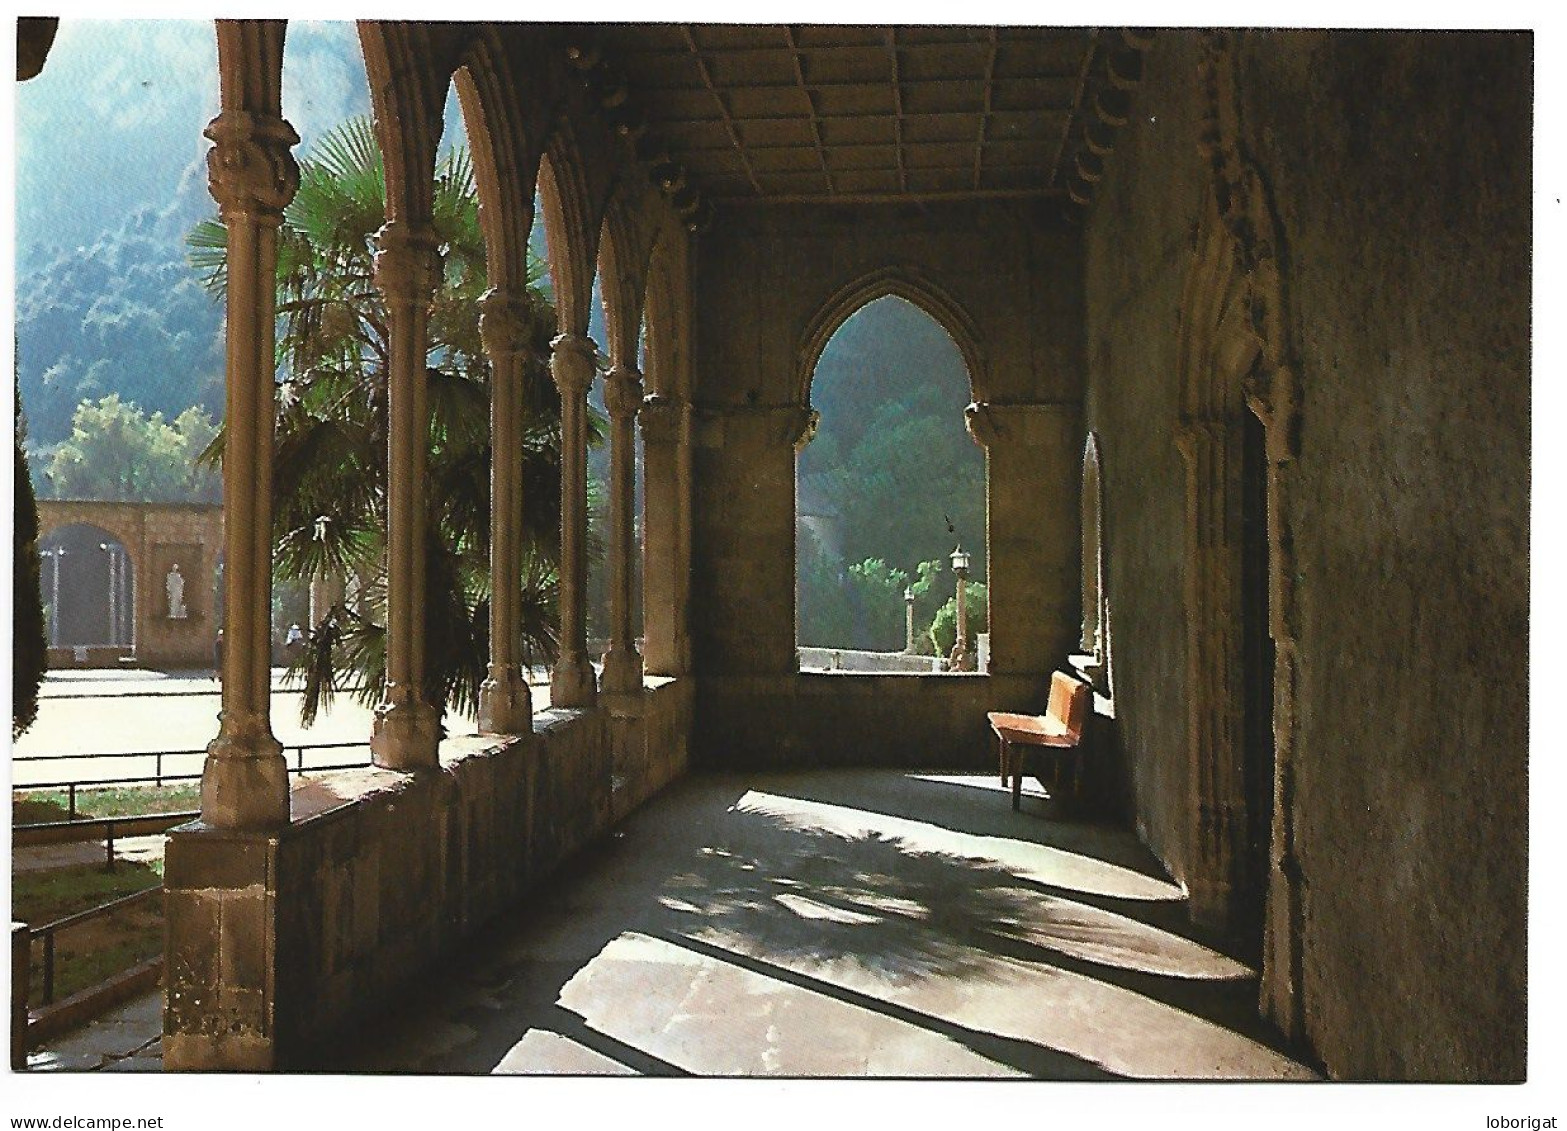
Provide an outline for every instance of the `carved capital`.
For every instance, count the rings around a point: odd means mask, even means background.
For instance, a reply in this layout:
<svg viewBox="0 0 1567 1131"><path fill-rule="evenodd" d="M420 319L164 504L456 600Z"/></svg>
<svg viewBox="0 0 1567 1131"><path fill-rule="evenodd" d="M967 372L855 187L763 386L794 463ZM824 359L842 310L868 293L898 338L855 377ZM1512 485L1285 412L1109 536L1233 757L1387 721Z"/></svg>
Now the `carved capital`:
<svg viewBox="0 0 1567 1131"><path fill-rule="evenodd" d="M975 401L969 404L965 410L965 424L972 438L982 447L989 448L1000 437L1001 427L992 412L990 404Z"/></svg>
<svg viewBox="0 0 1567 1131"><path fill-rule="evenodd" d="M785 438L789 440L797 452L803 450L815 436L820 423L820 412L807 404L794 411L792 418L785 422Z"/></svg>
<svg viewBox="0 0 1567 1131"><path fill-rule="evenodd" d="M605 404L612 419L617 420L635 417L644 404L642 374L633 365L614 365L606 375Z"/></svg>
<svg viewBox="0 0 1567 1131"><path fill-rule="evenodd" d="M388 304L427 307L439 282L441 269L438 240L430 226L394 220L383 225L376 237L378 249L374 257L374 283Z"/></svg>
<svg viewBox="0 0 1567 1131"><path fill-rule="evenodd" d="M552 376L563 399L585 397L596 373L596 360L597 352L591 340L581 334L562 334L552 340L550 366Z"/></svg>
<svg viewBox="0 0 1567 1131"><path fill-rule="evenodd" d="M493 365L498 366L526 350L530 326L527 304L513 292L491 289L479 299L481 337L485 351Z"/></svg>
<svg viewBox="0 0 1567 1131"><path fill-rule="evenodd" d="M208 154L208 185L225 225L242 216L254 222L276 226L298 188L299 170L290 148L300 141L297 134L285 119L229 109L210 122L203 134L215 144Z"/></svg>
<svg viewBox="0 0 1567 1131"><path fill-rule="evenodd" d="M642 432L645 443L664 444L674 444L679 442L682 422L688 410L688 406L658 394L650 394L644 398L640 414Z"/></svg>

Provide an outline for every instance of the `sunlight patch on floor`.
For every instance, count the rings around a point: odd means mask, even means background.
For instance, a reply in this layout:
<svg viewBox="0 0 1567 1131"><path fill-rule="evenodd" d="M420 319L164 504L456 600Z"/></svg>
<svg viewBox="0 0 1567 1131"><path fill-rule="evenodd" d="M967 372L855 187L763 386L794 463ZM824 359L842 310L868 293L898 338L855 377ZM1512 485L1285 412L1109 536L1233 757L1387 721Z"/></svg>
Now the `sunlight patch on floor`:
<svg viewBox="0 0 1567 1131"><path fill-rule="evenodd" d="M734 808L764 814L795 828L814 828L850 836L871 834L903 840L912 851L945 853L999 864L1020 877L1067 889L1124 899L1158 901L1183 899L1180 887L1101 860L1049 846L1014 839L963 833L925 822L751 789L736 803Z"/></svg>

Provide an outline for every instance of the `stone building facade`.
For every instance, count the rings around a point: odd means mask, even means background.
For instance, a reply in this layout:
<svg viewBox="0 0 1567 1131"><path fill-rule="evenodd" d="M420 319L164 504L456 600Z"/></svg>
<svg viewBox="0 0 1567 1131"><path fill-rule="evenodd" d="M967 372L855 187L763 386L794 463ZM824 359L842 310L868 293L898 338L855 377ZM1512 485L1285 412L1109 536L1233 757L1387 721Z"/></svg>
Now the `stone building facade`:
<svg viewBox="0 0 1567 1131"><path fill-rule="evenodd" d="M1264 1015L1338 1079L1517 1080L1524 1074L1531 36L1106 29L797 28L361 22L360 33L388 176L376 277L391 317L388 692L372 737L376 762L329 812L294 812L268 715L265 663L270 447L271 398L274 231L298 178L280 105L283 22L218 21L223 110L209 127L211 184L229 229L225 704L203 785L202 820L170 837L165 1065L172 1069L291 1069L650 794L693 767L844 765L988 768L985 711L1039 708L1051 673L1084 649L1102 691L1095 760L1118 809L1187 889L1198 921L1256 949ZM953 336L972 378L971 432L987 453L990 667L983 675L824 675L796 670L794 452L812 428L809 378L825 340L861 304L891 293L921 306ZM440 251L430 224L432 173L446 90L455 81L473 143L491 271L482 324L495 375L495 450L513 444L519 342L514 306L538 192L561 320L551 367L563 401L562 649L549 710L533 717L499 599L478 737L437 740L434 705L420 702L425 314ZM586 328L596 268L608 314L612 641L598 678L584 639L585 393L596 377ZM631 440L646 441L644 655L631 625ZM493 574L515 576L518 485L495 462Z"/></svg>

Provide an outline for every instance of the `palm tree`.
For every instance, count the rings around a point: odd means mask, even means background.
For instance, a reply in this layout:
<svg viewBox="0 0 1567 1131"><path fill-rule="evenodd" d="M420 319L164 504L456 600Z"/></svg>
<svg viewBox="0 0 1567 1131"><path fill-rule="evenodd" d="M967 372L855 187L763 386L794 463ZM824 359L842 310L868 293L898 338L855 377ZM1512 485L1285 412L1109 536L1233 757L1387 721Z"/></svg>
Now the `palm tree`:
<svg viewBox="0 0 1567 1131"><path fill-rule="evenodd" d="M303 720L308 724L337 691L349 686L363 703L381 702L385 688L385 560L388 342L385 307L372 279L375 234L383 222L384 166L369 118L350 118L320 140L301 161L300 186L279 231L276 454L274 465L274 563L278 577L304 581L324 575L355 579L352 595L319 618L292 669L304 682ZM431 703L472 711L487 667L489 601L489 367L480 342L477 305L487 282L472 163L466 148L454 147L436 168L433 223L443 252L443 277L431 307L427 371L431 417L427 489L426 695ZM555 600L559 521L559 399L548 373L549 342L556 319L542 285L543 266L530 257L527 294L532 330L524 393L527 414L521 449L501 456L520 461L524 487L524 566L521 586L522 657L528 663L549 662L557 650ZM189 259L215 293L226 286L225 229L208 219L188 235ZM207 456L221 458L221 432Z"/></svg>

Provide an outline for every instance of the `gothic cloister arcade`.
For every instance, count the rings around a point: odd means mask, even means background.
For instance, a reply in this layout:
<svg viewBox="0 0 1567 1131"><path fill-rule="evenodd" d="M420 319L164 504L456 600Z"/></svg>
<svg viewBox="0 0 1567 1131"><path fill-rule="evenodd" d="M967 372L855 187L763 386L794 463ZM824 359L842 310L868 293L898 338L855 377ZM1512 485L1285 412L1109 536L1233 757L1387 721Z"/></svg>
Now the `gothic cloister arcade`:
<svg viewBox="0 0 1567 1131"><path fill-rule="evenodd" d="M374 769L344 779L330 808L294 804L267 711L275 233L298 177L280 97L284 21L218 21L222 109L211 125L210 185L228 230L224 680L222 725L208 752L200 821L172 833L167 852L166 1069L308 1069L319 1051L678 778L828 769L993 772L985 712L1043 710L1051 675L1087 650L1101 705L1088 733L1098 815L1136 833L1178 890L1191 930L1252 965L1260 1024L1335 1079L1516 1080L1525 1074L1526 700L1531 37L1527 35L1140 30L361 22L359 28L388 183L374 276L390 318L387 694L373 733ZM812 427L809 380L824 343L849 312L889 293L915 302L953 335L973 382L968 428L986 455L990 670L937 678L800 672L795 649L795 449ZM454 78L472 141L490 270L481 326L493 373L493 451L515 449L523 342L517 311L538 195L560 322L549 365L562 402L560 650L548 710L532 711L505 586L497 585L478 735L441 735L438 706L421 700L426 319L441 252L431 225L431 184L447 88ZM598 376L587 322L599 272L608 329L610 651L596 673L585 641L587 392ZM517 576L520 500L515 463L493 460L491 573ZM646 444L641 651L634 623L632 443Z"/></svg>

